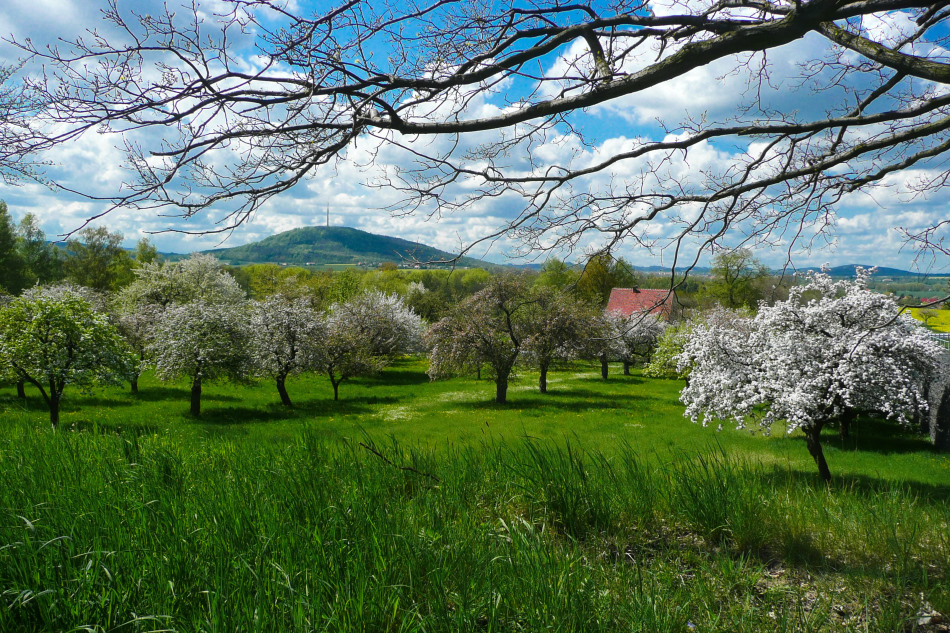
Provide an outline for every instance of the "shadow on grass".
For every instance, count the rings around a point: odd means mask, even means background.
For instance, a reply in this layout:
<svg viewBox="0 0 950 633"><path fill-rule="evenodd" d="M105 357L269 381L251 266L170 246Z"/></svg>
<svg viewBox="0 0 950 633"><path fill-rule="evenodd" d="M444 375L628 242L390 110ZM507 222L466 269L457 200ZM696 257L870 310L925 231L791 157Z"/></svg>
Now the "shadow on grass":
<svg viewBox="0 0 950 633"><path fill-rule="evenodd" d="M136 394L129 394L126 402L130 404L145 402L183 402L187 408L190 398L190 389L182 387L162 386L150 386L143 388ZM237 396L217 393L202 393L201 399L203 403L207 401L216 402L239 402L243 399Z"/></svg>
<svg viewBox="0 0 950 633"><path fill-rule="evenodd" d="M85 419L72 419L66 425L70 430L94 433L101 435L112 434L127 438L158 434L164 427L159 424L127 422L120 424L110 421L101 421Z"/></svg>
<svg viewBox="0 0 950 633"><path fill-rule="evenodd" d="M226 407L204 406L204 397L201 416L191 419L186 409L182 411L182 415L189 417L193 422L203 425L224 426L294 420L304 421L319 418L344 415L366 415L376 412L378 406L399 402L398 398L370 396L336 401L328 399L301 400L292 407L284 407L278 403L272 403L264 406Z"/></svg>
<svg viewBox="0 0 950 633"><path fill-rule="evenodd" d="M862 416L851 426L849 438L841 438L838 429L826 429L822 434L822 441L826 446L845 451L876 452L884 455L915 452L926 452L936 454L940 452L930 442L928 438L914 431L913 427L905 427L898 423L876 418ZM800 438L803 443L805 438Z"/></svg>
<svg viewBox="0 0 950 633"><path fill-rule="evenodd" d="M528 411L538 409L547 409L566 412L581 412L595 410L613 410L621 408L645 407L658 399L632 394L606 394L596 391L579 388L550 388L545 394L509 390L508 401L502 405L493 400L461 401L457 406L474 410L513 410ZM472 397L478 397L477 393Z"/></svg>

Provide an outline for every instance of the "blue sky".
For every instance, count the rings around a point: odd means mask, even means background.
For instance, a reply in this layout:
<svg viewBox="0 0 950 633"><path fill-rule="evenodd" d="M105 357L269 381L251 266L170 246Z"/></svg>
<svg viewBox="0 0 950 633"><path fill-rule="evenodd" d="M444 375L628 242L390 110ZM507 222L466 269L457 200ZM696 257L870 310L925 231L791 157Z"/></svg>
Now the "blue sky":
<svg viewBox="0 0 950 633"><path fill-rule="evenodd" d="M266 204L249 223L235 230L222 245L231 246L250 242L295 227L324 224L329 206L331 223L411 239L451 251L494 232L521 209L515 200L483 202L464 213L433 218L424 212L408 216L394 216L385 208L399 201L397 192L365 186L387 168L398 167L407 160L406 154L387 148L371 159L372 143L358 143L348 154L349 160L322 172ZM567 134L541 146L537 155L556 161L589 161L617 150L642 137L662 138L664 132L657 123L658 117L673 127L688 116L704 116L713 120L727 119L750 88L747 73L735 72L733 60L703 68L650 93L627 97L596 108L576 119L588 145ZM797 266L858 263L913 269L915 251L905 246L895 227L922 227L947 217L948 193L942 189L926 198L912 196L909 184L922 172L896 174L882 187L844 199L833 227L805 248L795 248L792 259ZM41 42L77 36L82 29L103 28L97 0L5 0L0 7L0 33ZM115 195L125 179L118 137L92 133L51 153L49 174L67 186L103 196ZM71 231L105 208L105 204L33 184L14 187L0 184L0 198L5 199L15 217L34 212L50 237ZM221 245L222 235L192 236L152 232L170 228L197 231L215 228L212 213L184 220L147 211L117 210L99 222L122 232L130 243L148 235L161 250L183 252ZM822 110L829 105L801 86L799 63L826 44L818 36L811 36L768 55L771 82L751 89L764 91L764 98L796 112ZM727 161L742 147L706 143L692 150L687 159L672 167L672 173L685 174ZM670 254L652 253L629 242L616 252L636 265L670 264ZM500 240L489 248L479 247L471 255L504 262L517 246ZM783 265L788 257L787 247L756 250L760 259L773 266ZM592 179L587 185L594 187L621 182L633 172L622 168ZM472 104L472 110L494 111L506 105L499 94ZM120 1L120 6L146 13L161 5L153 0ZM921 271L950 272L950 262L938 260L934 268L928 260L920 262ZM899 28L899 16L881 16L879 29ZM660 221L650 227L651 235L660 238L673 227ZM0 43L0 60L15 60L18 51ZM549 61L552 69L578 51L569 50ZM584 248L597 245L586 241L571 258L577 260ZM202 7L212 13L217 2L204 2ZM440 144L440 139L423 139L422 143Z"/></svg>

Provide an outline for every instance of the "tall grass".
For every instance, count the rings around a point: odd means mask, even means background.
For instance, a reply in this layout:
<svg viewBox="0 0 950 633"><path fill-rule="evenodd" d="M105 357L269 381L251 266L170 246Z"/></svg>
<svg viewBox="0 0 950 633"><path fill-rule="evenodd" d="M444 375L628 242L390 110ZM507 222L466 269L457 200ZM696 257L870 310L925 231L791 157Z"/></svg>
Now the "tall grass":
<svg viewBox="0 0 950 633"><path fill-rule="evenodd" d="M436 452L365 438L331 443L313 426L288 443L205 442L195 451L169 435L88 431L52 433L15 423L0 441L0 631L726 631L911 630L923 602L949 613L950 510L945 503L897 485L851 483L833 490L800 472L729 457L719 449L666 461L645 459L628 446L607 453L575 439L566 443L532 440L447 446Z"/></svg>

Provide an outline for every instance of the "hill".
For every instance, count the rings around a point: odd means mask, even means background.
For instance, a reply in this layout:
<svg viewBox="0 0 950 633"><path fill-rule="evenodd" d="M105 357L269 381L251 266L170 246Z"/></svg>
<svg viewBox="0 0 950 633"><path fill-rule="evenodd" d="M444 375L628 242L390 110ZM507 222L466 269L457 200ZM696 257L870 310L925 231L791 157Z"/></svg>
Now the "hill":
<svg viewBox="0 0 950 633"><path fill-rule="evenodd" d="M233 265L257 263L284 263L298 265L354 264L375 266L384 262L405 263L450 260L456 255L419 243L399 238L378 235L348 227L303 227L274 235L257 242L235 247L202 251ZM492 268L496 265L468 257L463 257L455 264L460 267L475 267Z"/></svg>

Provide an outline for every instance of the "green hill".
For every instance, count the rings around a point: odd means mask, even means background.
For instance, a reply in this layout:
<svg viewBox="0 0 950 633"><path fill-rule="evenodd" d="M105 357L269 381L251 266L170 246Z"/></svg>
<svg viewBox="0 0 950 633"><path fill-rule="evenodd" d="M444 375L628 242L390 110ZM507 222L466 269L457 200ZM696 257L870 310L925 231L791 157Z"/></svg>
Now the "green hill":
<svg viewBox="0 0 950 633"><path fill-rule="evenodd" d="M375 266L384 262L407 264L451 259L455 255L426 245L402 239L374 234L348 227L305 227L284 232L253 243L235 247L202 251L233 265L257 263L283 263L297 265L360 264L368 266ZM469 257L462 257L456 265L462 267L495 267L489 263Z"/></svg>

